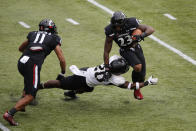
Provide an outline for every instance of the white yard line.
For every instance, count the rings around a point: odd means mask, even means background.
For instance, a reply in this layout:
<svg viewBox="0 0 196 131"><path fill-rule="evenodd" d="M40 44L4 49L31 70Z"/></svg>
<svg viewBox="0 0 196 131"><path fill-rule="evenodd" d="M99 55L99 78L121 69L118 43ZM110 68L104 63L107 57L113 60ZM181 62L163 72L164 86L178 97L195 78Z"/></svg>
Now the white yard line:
<svg viewBox="0 0 196 131"><path fill-rule="evenodd" d="M161 45L167 48L180 56L184 59L188 61L194 65L196 65L196 61L190 57L183 53L179 50L173 47L161 40L155 36L153 35L151 35L148 37L157 42Z"/></svg>
<svg viewBox="0 0 196 131"><path fill-rule="evenodd" d="M68 18L65 20L75 25L79 25L80 24L76 21L70 18Z"/></svg>
<svg viewBox="0 0 196 131"><path fill-rule="evenodd" d="M108 13L112 15L114 12L115 11L110 10L110 9L100 4L94 0L86 0L89 2L102 9Z"/></svg>
<svg viewBox="0 0 196 131"><path fill-rule="evenodd" d="M26 28L30 28L30 26L24 22L22 21L17 22L24 27Z"/></svg>
<svg viewBox="0 0 196 131"><path fill-rule="evenodd" d="M170 14L166 14L168 13L164 14L162 14L172 20L176 20L176 18Z"/></svg>
<svg viewBox="0 0 196 131"><path fill-rule="evenodd" d="M0 129L3 131L11 131L1 123L0 124Z"/></svg>
<svg viewBox="0 0 196 131"><path fill-rule="evenodd" d="M193 64L194 65L196 65L196 61L179 50L171 46L167 43L161 40L155 36L153 35L152 35L148 37L155 41L159 44L167 48L180 56L184 59ZM94 0L86 0L89 2L102 9L107 12L107 13L112 14L115 12L106 7L98 3Z"/></svg>

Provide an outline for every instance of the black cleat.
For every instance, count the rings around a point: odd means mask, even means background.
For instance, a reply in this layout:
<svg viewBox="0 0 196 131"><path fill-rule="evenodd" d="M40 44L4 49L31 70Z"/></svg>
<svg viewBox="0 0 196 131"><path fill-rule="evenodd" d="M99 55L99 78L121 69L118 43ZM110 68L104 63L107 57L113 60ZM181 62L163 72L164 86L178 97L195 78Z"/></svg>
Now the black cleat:
<svg viewBox="0 0 196 131"><path fill-rule="evenodd" d="M64 92L64 96L66 97L70 97L72 99L76 99L77 97L75 92L73 91L67 91L69 92Z"/></svg>
<svg viewBox="0 0 196 131"><path fill-rule="evenodd" d="M38 90L43 89L44 89L44 83L40 83L38 86Z"/></svg>

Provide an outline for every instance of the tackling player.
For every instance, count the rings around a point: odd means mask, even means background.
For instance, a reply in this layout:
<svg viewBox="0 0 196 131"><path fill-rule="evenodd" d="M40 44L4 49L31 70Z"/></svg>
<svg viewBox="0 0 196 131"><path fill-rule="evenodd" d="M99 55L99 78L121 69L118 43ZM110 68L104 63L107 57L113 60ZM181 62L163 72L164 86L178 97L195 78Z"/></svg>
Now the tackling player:
<svg viewBox="0 0 196 131"><path fill-rule="evenodd" d="M120 55L124 58L125 58L128 63L132 68L133 66L132 77L132 81L135 82L144 82L146 73L146 64L145 59L142 48L138 42L142 41L146 37L150 35L155 31L152 27L145 25L139 24L138 20L134 17L128 18L121 12L117 11L119 12L115 12L111 18L111 23L107 26L105 28L105 32L106 36L104 50L104 62L106 70L105 75L105 80L107 81L110 77L111 75L109 67L109 54L112 48L113 39L116 42L120 48ZM134 90L134 94L135 98L139 100L143 99L143 95L141 94L140 90ZM139 35L132 36L133 31L137 29L140 29L143 33ZM133 39L134 36L134 41Z"/></svg>
<svg viewBox="0 0 196 131"><path fill-rule="evenodd" d="M50 80L43 84L40 88L40 89L57 88L63 89L66 90L72 90L64 93L64 94L72 98L76 98L76 94L78 93L80 94L86 92L92 92L95 86L102 85L113 85L117 86L121 88L138 90L143 87L148 85L152 85L157 84L158 80L158 78L152 78L152 76L145 82L137 82L131 83L125 80L125 79L120 75L125 73L129 70L129 66L127 63L124 58L123 58L119 56L115 55L110 58L109 62L109 66L111 73L111 77L107 80L109 81L104 81L104 77L105 69L104 64L94 67L78 69L75 65L70 66L70 69L74 75L68 76L69 77L64 77L60 75L58 75L57 80Z"/></svg>
<svg viewBox="0 0 196 131"><path fill-rule="evenodd" d="M61 43L61 39L57 34L57 29L55 24L52 20L48 19L43 19L39 24L39 31L33 31L28 34L27 39L27 40L22 43L19 48L19 51L23 53L21 57L19 58L18 63L18 69L21 74L24 78L24 85L23 96L16 104L13 108L6 112L2 117L12 125L14 125L15 126L19 124L15 122L13 118L14 114L18 111L25 111L25 106L31 102L36 96L37 90L38 90L38 86L40 83L40 73L42 65L43 64L46 57L54 50L60 62L61 72L63 74L65 74L66 63L61 48L60 49Z"/></svg>

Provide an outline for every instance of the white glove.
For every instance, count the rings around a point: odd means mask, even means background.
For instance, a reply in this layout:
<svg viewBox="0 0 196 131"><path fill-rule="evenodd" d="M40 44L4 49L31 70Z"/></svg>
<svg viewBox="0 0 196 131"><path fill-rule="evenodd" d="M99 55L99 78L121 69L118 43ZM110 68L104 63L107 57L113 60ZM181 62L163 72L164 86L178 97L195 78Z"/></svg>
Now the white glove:
<svg viewBox="0 0 196 131"><path fill-rule="evenodd" d="M149 85L156 85L158 82L158 78L153 78L153 76L150 76L148 79L148 80Z"/></svg>

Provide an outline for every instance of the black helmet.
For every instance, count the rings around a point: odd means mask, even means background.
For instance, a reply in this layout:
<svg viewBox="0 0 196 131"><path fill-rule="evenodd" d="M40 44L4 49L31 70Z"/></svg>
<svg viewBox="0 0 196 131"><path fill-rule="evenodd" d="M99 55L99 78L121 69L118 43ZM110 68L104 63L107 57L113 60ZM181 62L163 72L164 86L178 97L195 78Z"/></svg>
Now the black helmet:
<svg viewBox="0 0 196 131"><path fill-rule="evenodd" d="M124 58L119 58L114 60L110 63L109 67L112 74L118 75L126 73L129 69L129 65L128 64Z"/></svg>
<svg viewBox="0 0 196 131"><path fill-rule="evenodd" d="M46 19L42 20L39 24L39 30L41 31L45 31L53 34L57 34L58 32L57 33L57 28L54 22L50 19Z"/></svg>
<svg viewBox="0 0 196 131"><path fill-rule="evenodd" d="M123 26L124 25L126 16L121 12L119 11L115 12L114 12L112 17L111 18L111 23L113 27L118 26Z"/></svg>

